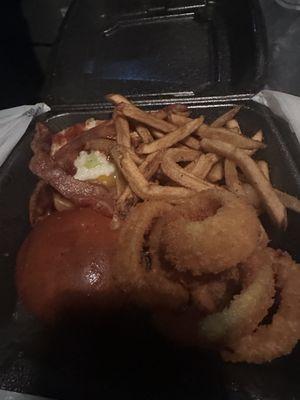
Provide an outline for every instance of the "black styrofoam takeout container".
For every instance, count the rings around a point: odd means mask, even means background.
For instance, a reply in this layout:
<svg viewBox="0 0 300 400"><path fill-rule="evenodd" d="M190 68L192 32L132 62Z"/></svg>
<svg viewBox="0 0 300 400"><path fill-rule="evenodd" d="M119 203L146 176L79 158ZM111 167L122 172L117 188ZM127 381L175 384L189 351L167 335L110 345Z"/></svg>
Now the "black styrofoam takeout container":
<svg viewBox="0 0 300 400"><path fill-rule="evenodd" d="M30 145L34 132L34 121L0 170L0 385L1 389L46 396L59 399L116 399L203 399L224 400L277 399L292 400L300 397L299 368L299 346L288 356L263 365L233 364L222 362L218 355L197 350L177 348L158 335L149 325L147 317L125 319L120 315L111 330L100 331L93 323L69 327L46 328L24 310L18 301L14 283L15 258L19 247L30 228L28 218L28 200L37 179L27 170L31 154ZM187 104L195 115L204 114L209 122L235 104L242 104L242 109L238 116L242 129L248 135L255 133L259 128L263 129L267 148L256 155L265 159L271 164L271 176L274 186L300 197L300 151L297 139L286 123L271 113L268 109L251 101L251 95L242 93L243 84L248 94L258 88L262 69L257 67L265 64L263 48L263 25L259 28L259 10L253 9L255 18L249 21L249 9L251 2L245 1L246 13L241 14L239 24L242 30L247 26L248 35L244 36L253 45L245 45L244 56L248 51L247 66L241 58L240 76L248 76L244 85L233 67L227 69L230 79L221 73L216 81L211 81L211 92L216 87L215 96L208 96L209 92L199 92L201 77L196 70L190 81L188 70L182 77L182 81L141 81L117 79L86 82L86 92L75 70L71 69L69 82L63 75L63 67L56 66L62 87L49 85L49 95L57 105L48 113L37 119L48 124L54 132L90 117L109 118L112 107L107 103L96 103L96 84L103 91L115 91L127 94L139 106L145 109L155 109L174 102ZM300 216L289 211L289 226L286 232L279 232L266 223L273 245L289 251L296 260L300 261L299 240ZM82 24L93 9L95 15L95 2L88 0L86 11L80 2L75 3L66 23L65 32L83 32L77 16L81 10ZM205 2L201 12L210 16L215 3L220 6L219 17L227 15L229 3L225 2ZM142 20L132 26L147 26L151 31L158 30L162 21L169 23L168 14L166 10L163 18L147 24ZM196 14L177 18L188 25L196 22L204 27L207 22ZM234 45L228 46L229 65L234 64L232 57ZM124 21L123 46L127 43L127 26ZM104 2L100 7L115 8L115 2ZM104 28L109 41L114 29ZM232 31L233 27L224 25L224 32ZM129 17L123 15L112 20L123 20ZM58 60L66 53L71 57L72 51L58 55ZM197 56L197 63L206 58ZM233 0L234 5L240 9L239 3ZM177 19L171 18L173 24L177 24ZM216 96L220 88L222 95ZM185 76L188 83L184 88ZM109 66L103 58L103 65Z"/></svg>

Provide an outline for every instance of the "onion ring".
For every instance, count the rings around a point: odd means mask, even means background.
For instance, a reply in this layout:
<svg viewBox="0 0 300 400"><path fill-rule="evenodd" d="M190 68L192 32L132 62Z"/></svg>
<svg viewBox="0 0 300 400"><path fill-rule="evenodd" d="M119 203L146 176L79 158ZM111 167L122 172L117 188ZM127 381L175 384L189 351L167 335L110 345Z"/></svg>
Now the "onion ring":
<svg viewBox="0 0 300 400"><path fill-rule="evenodd" d="M170 264L166 263L161 238L165 221L163 216L156 221L151 230L149 237L149 250L151 255L152 265L152 270L157 270L161 273L164 273L167 278L181 283L190 293L190 302L193 307L204 316L210 313L216 312L225 307L228 302L237 291L239 287L239 281L240 275L237 267L216 275L208 275L195 278L189 273L182 273L173 268Z"/></svg>
<svg viewBox="0 0 300 400"><path fill-rule="evenodd" d="M230 269L219 274L215 275L211 279L206 282L195 285L191 292L191 298L193 303L198 310L202 312L203 315L208 315L222 310L231 299L234 294L236 294L240 286L239 279L240 281L240 275L239 268L235 267Z"/></svg>
<svg viewBox="0 0 300 400"><path fill-rule="evenodd" d="M280 295L281 299L278 310L273 317L271 324L267 325L260 325L255 332L244 337L237 342L230 346L231 350L225 350L221 353L224 360L234 362L242 362L261 363L273 360L273 359L290 353L300 338L300 294L299 290L300 280L300 271L299 267L291 258L288 254L268 249L271 259L273 256L273 266L277 279L277 285L280 290Z"/></svg>
<svg viewBox="0 0 300 400"><path fill-rule="evenodd" d="M244 261L253 253L257 245L261 230L259 221L253 208L226 190L214 189L201 192L188 200L182 205L177 206L167 215L168 220L165 225L162 240L166 250L166 258L179 270L190 270L195 276L204 273L218 273L235 266Z"/></svg>
<svg viewBox="0 0 300 400"><path fill-rule="evenodd" d="M158 307L160 308L175 309L188 302L188 294L181 284L168 280L166 276L157 269L147 268L143 263L142 257L145 244L145 238L155 220L172 209L172 205L161 202L144 202L136 206L131 212L119 231L118 251L115 257L115 280L121 291L123 291L134 304L154 308Z"/></svg>
<svg viewBox="0 0 300 400"><path fill-rule="evenodd" d="M230 304L222 311L208 316L199 323L199 335L200 339L212 344L222 344L231 343L254 330L260 322L266 315L273 302L273 297L275 292L274 281L274 274L271 267L272 262L266 250L261 250L253 255L242 267L243 270L246 274L243 280L243 288L240 294L234 297Z"/></svg>

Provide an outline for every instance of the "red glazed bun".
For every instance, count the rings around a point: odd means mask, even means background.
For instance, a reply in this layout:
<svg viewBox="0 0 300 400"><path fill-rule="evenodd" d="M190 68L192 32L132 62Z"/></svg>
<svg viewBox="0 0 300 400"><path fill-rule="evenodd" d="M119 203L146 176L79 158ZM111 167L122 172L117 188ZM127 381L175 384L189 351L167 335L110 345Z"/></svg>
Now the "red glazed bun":
<svg viewBox="0 0 300 400"><path fill-rule="evenodd" d="M45 321L52 322L78 314L94 312L99 313L99 318L104 313L118 308L122 302L112 279L112 256L116 249L118 233L110 228L111 219L106 217L91 209L84 208L69 210L53 214L36 225L23 244L18 255L17 262L16 281L19 297L28 311Z"/></svg>

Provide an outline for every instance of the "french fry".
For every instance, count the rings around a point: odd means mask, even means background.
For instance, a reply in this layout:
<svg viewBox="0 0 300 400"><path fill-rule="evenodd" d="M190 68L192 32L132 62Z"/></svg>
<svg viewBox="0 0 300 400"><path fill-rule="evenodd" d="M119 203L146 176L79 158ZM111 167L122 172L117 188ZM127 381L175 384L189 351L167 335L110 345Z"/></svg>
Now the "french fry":
<svg viewBox="0 0 300 400"><path fill-rule="evenodd" d="M127 98L119 94L115 94L113 93L105 96L106 100L107 100L112 103L116 105L123 103L130 104L132 104Z"/></svg>
<svg viewBox="0 0 300 400"><path fill-rule="evenodd" d="M242 185L243 191L246 198L249 204L250 204L257 210L261 211L261 207L262 203L260 198L257 192L252 185L243 182Z"/></svg>
<svg viewBox="0 0 300 400"><path fill-rule="evenodd" d="M143 142L140 136L136 131L132 131L131 133L130 131L130 137L131 143L134 149L135 148L137 147Z"/></svg>
<svg viewBox="0 0 300 400"><path fill-rule="evenodd" d="M183 143L188 147L192 149L199 150L201 146L200 141L195 138L190 136L183 140L182 143Z"/></svg>
<svg viewBox="0 0 300 400"><path fill-rule="evenodd" d="M180 143L176 145L176 148L179 148L187 150L191 150L192 149L182 143Z"/></svg>
<svg viewBox="0 0 300 400"><path fill-rule="evenodd" d="M193 137L187 137L183 142L185 145L193 149L198 150L199 150L201 146L199 140ZM174 116L176 122L176 117L182 117L173 112L169 112L168 115L168 119L171 123ZM178 124L180 125L175 124L173 125L180 126L184 125L188 122L192 121L192 119L184 117L183 119L187 121L186 122L185 124Z"/></svg>
<svg viewBox="0 0 300 400"><path fill-rule="evenodd" d="M128 147L128 151L130 155L133 160L137 165L141 165L143 163L144 159L135 153L135 151L130 148L130 150Z"/></svg>
<svg viewBox="0 0 300 400"><path fill-rule="evenodd" d="M143 161L143 159L136 154L131 148L131 139L130 135L129 124L127 120L121 116L115 114L114 116L115 126L117 134L117 143L118 145L126 147L130 153L135 163L136 162L139 166Z"/></svg>
<svg viewBox="0 0 300 400"><path fill-rule="evenodd" d="M191 172L194 168L197 162L197 158L187 164L183 169L187 172L191 173ZM201 154L202 153L199 153L199 158ZM177 147L178 149L178 146Z"/></svg>
<svg viewBox="0 0 300 400"><path fill-rule="evenodd" d="M73 203L69 200L63 196L59 193L58 192L54 192L53 195L53 204L56 210L58 211L62 211L70 209L75 207Z"/></svg>
<svg viewBox="0 0 300 400"><path fill-rule="evenodd" d="M250 149L250 150L254 149L256 150L265 147L263 143L259 142L238 134L234 133L228 129L222 128L212 128L206 124L202 124L196 132L201 138L205 138L222 141L230 144L242 149Z"/></svg>
<svg viewBox="0 0 300 400"><path fill-rule="evenodd" d="M168 120L174 125L178 126L182 126L191 121L192 119L183 115L178 114L174 113L169 113L168 116Z"/></svg>
<svg viewBox="0 0 300 400"><path fill-rule="evenodd" d="M125 97L119 94L109 94L105 96L106 100L107 100L115 105L118 105L122 103L128 104L130 105L137 110L140 110ZM156 118L161 119L166 119L167 117L167 112L165 109L162 109L158 110L150 111L149 114Z"/></svg>
<svg viewBox="0 0 300 400"><path fill-rule="evenodd" d="M291 195L277 189L273 188L277 195L280 200L285 207L295 212L300 213L300 200L294 196ZM251 185L247 183L242 183L243 187L246 194L246 196L249 201L255 208L259 209L261 205L261 201L256 191Z"/></svg>
<svg viewBox="0 0 300 400"><path fill-rule="evenodd" d="M194 158L197 157L198 153L191 150L185 150L173 148L166 151L163 158L161 166L163 173L175 182L185 187L198 192L209 189L214 187L214 185L209 183L198 177L188 172L177 164L178 162L187 161L193 161Z"/></svg>
<svg viewBox="0 0 300 400"><path fill-rule="evenodd" d="M289 209L294 211L298 213L300 213L300 200L297 198L282 191L275 189L274 189L281 202Z"/></svg>
<svg viewBox="0 0 300 400"><path fill-rule="evenodd" d="M118 199L116 203L116 208L119 214L123 219L127 215L131 207L137 203L138 199L136 195L128 185ZM156 173L160 165L163 156L163 152L156 152L158 153L153 153L147 156L143 163L139 167L140 172L142 173L144 177L148 180Z"/></svg>
<svg viewBox="0 0 300 400"><path fill-rule="evenodd" d="M234 132L238 134L242 134L238 121L236 119L233 119L229 120L226 124L226 128L234 131Z"/></svg>
<svg viewBox="0 0 300 400"><path fill-rule="evenodd" d="M114 117L119 153L118 164L129 186L124 188L124 180L117 183L117 207L125 215L132 206L140 199L162 199L175 203L180 202L194 192L204 190L210 187L216 187L213 183L222 180L224 176L227 188L239 196L247 199L259 212L264 208L276 225L285 228L287 222L286 207L300 213L300 200L288 194L273 188L270 182L268 163L264 160L254 161L251 157L256 151L264 147L262 130L257 131L250 139L243 135L238 122L235 117L241 107L236 106L216 119L210 126L203 123L203 117L195 119L189 118L189 111L185 105L175 104L156 111L142 111L121 95L113 94L107 96L108 100L117 105ZM181 187L160 185L149 181L154 172L159 172L156 176L159 181L164 182L168 178L178 183ZM138 134L129 131L129 119L135 122L134 127ZM132 142L137 146L141 138L142 142L136 150L138 154L130 147ZM180 161L189 161L188 165L184 168L179 165ZM201 141L190 135L194 133L200 137ZM241 170L242 174L238 174L237 167ZM200 153L203 149L207 154ZM139 155L146 154L146 158Z"/></svg>
<svg viewBox="0 0 300 400"><path fill-rule="evenodd" d="M205 137L213 139L222 140L235 145L242 148L247 149L255 149L263 148L262 139L263 136L262 131L257 132L251 139L240 135L240 128L238 132L233 132L229 129L219 128L215 129L205 124L203 124L196 133L201 137ZM184 125L192 120L191 118L187 118L183 116L171 113L168 116L170 122L176 126L180 126ZM239 126L236 120L235 127ZM239 138L236 136L239 135Z"/></svg>
<svg viewBox="0 0 300 400"><path fill-rule="evenodd" d="M223 160L220 160L213 166L211 170L208 174L207 176L207 180L212 183L214 183L218 182L222 180L224 176L224 165Z"/></svg>
<svg viewBox="0 0 300 400"><path fill-rule="evenodd" d="M181 141L191 134L196 131L203 122L203 117L200 117L194 120L193 120L184 126L178 128L174 131L167 134L163 137L152 142L148 144L142 144L137 150L138 153L143 154L148 154L159 150L166 149L177 143Z"/></svg>
<svg viewBox="0 0 300 400"><path fill-rule="evenodd" d="M120 170L118 168L116 175L116 194L117 198L119 198L125 190L127 186L127 183Z"/></svg>
<svg viewBox="0 0 300 400"><path fill-rule="evenodd" d="M149 113L143 111L129 104L122 103L118 105L118 110L122 115L153 128L164 133L167 133L175 130L177 128L168 122L157 118Z"/></svg>
<svg viewBox="0 0 300 400"><path fill-rule="evenodd" d="M131 142L129 124L127 120L121 116L115 114L114 117L115 126L117 135L117 143L120 145L130 148L131 146Z"/></svg>
<svg viewBox="0 0 300 400"><path fill-rule="evenodd" d="M141 138L144 144L145 143L150 143L154 140L153 137L150 132L149 129L142 125L138 125L137 124L136 129Z"/></svg>
<svg viewBox="0 0 300 400"><path fill-rule="evenodd" d="M263 174L268 181L270 181L270 174L269 167L268 163L264 160L261 160L257 161L257 164Z"/></svg>
<svg viewBox="0 0 300 400"><path fill-rule="evenodd" d="M188 109L188 107L184 104L170 104L172 105L168 105L165 109L167 112L168 113L183 114L181 113L185 114L189 112Z"/></svg>
<svg viewBox="0 0 300 400"><path fill-rule="evenodd" d="M215 154L211 153L207 153L205 154L201 154L191 171L189 172L198 178L205 179L211 170L214 165L219 161L219 157Z"/></svg>
<svg viewBox="0 0 300 400"><path fill-rule="evenodd" d="M153 137L157 139L161 138L165 136L165 134L155 129L151 129L151 133Z"/></svg>
<svg viewBox="0 0 300 400"><path fill-rule="evenodd" d="M279 199L278 196L270 184L261 172L255 161L241 150L231 144L220 141L208 139L203 139L201 143L202 149L208 152L212 152L229 159L236 163L248 180L251 183L258 193L267 212L270 216L272 221L279 227L285 229L287 225L287 214L284 206Z"/></svg>
<svg viewBox="0 0 300 400"><path fill-rule="evenodd" d="M119 147L120 155L120 164L122 172L125 177L134 193L140 198L144 200L164 200L176 203L177 202L189 197L194 193L190 190L183 187L163 186L153 183L148 182L137 166L132 159L128 151L128 149Z"/></svg>
<svg viewBox="0 0 300 400"><path fill-rule="evenodd" d="M233 119L240 110L241 106L236 106L234 107L224 114L220 116L214 121L212 122L210 126L213 128L216 128L223 127L228 121Z"/></svg>
<svg viewBox="0 0 300 400"><path fill-rule="evenodd" d="M164 109L159 109L161 110L150 111L149 114L154 117L158 119L159 119L163 120L167 118L167 111Z"/></svg>
<svg viewBox="0 0 300 400"><path fill-rule="evenodd" d="M251 139L259 142L263 142L264 137L263 132L262 130L258 130L252 137L253 138Z"/></svg>
<svg viewBox="0 0 300 400"><path fill-rule="evenodd" d="M231 160L227 159L225 159L224 164L224 171L225 181L226 185L230 191L236 194L236 195L240 197L244 197L245 195L241 182L240 182L235 162Z"/></svg>
<svg viewBox="0 0 300 400"><path fill-rule="evenodd" d="M183 140L182 139L182 144L183 144L192 149L194 149L199 150L201 146L200 141L193 137L188 137ZM165 136L165 134L154 129L152 129L152 134L155 138L159 139ZM191 118L190 121L193 121Z"/></svg>
<svg viewBox="0 0 300 400"><path fill-rule="evenodd" d="M263 131L261 130L257 131L251 138L253 140L263 143ZM254 155L255 153L258 149L253 149L251 150L244 150L245 153L250 156Z"/></svg>

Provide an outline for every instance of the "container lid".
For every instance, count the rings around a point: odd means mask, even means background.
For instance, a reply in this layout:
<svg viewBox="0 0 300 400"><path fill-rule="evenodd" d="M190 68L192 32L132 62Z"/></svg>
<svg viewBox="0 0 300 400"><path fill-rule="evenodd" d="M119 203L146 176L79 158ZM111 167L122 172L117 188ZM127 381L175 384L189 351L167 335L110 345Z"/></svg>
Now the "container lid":
<svg viewBox="0 0 300 400"><path fill-rule="evenodd" d="M263 20L257 0L223 0L181 1L177 0L133 1L128 2L120 1L79 0L71 7L52 56L49 78L45 88L44 96L49 104L62 105L97 103L106 93L117 92L133 95L137 94L194 93L201 96L246 93L253 93L261 89L266 63L266 42Z"/></svg>

